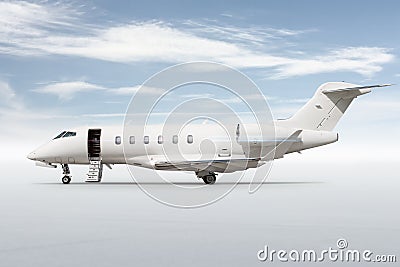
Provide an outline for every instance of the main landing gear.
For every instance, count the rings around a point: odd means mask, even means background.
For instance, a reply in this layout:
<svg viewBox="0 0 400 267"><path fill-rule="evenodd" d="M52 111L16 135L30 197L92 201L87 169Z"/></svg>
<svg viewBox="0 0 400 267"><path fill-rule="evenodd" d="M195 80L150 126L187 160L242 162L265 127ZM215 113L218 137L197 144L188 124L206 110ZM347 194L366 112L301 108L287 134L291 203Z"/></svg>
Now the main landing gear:
<svg viewBox="0 0 400 267"><path fill-rule="evenodd" d="M216 174L214 172L204 171L199 171L201 172L197 172L196 175L203 180L205 184L214 184L216 181Z"/></svg>
<svg viewBox="0 0 400 267"><path fill-rule="evenodd" d="M69 184L71 182L71 178L70 171L68 164L61 164L63 171L64 176L62 178L62 183L65 184Z"/></svg>

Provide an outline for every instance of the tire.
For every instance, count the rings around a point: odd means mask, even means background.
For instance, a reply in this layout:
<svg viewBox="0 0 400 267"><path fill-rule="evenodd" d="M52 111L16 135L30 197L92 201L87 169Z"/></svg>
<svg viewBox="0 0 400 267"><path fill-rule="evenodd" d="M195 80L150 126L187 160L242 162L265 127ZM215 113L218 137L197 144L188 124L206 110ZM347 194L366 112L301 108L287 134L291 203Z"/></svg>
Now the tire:
<svg viewBox="0 0 400 267"><path fill-rule="evenodd" d="M215 175L207 175L202 178L205 184L214 184L216 181L216 179Z"/></svg>
<svg viewBox="0 0 400 267"><path fill-rule="evenodd" d="M65 184L69 184L71 182L71 178L69 176L66 176L62 177L62 183Z"/></svg>

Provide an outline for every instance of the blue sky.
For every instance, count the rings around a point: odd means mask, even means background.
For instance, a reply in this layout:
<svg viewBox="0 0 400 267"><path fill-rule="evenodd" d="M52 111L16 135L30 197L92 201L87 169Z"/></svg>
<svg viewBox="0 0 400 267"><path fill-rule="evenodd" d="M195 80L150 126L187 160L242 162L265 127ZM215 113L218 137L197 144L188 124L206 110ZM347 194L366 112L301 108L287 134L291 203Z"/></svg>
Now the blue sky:
<svg viewBox="0 0 400 267"><path fill-rule="evenodd" d="M397 1L180 1L92 1L79 2L75 1L58 2L48 1L1 1L0 9L0 118L2 125L1 136L17 140L29 131L31 138L25 142L42 142L62 129L83 124L120 123L132 95L140 84L153 74L174 64L199 60L212 61L227 64L238 69L250 77L270 99L270 104L275 117L288 117L299 108L321 83L329 81L345 81L359 84L400 83L398 26L400 21L397 13L400 7ZM400 111L398 86L380 90L357 101L346 116L339 129L347 129L347 134L362 135L366 140L377 135L357 132L358 126L371 128L371 124L389 128L392 134L399 133L398 123Z"/></svg>

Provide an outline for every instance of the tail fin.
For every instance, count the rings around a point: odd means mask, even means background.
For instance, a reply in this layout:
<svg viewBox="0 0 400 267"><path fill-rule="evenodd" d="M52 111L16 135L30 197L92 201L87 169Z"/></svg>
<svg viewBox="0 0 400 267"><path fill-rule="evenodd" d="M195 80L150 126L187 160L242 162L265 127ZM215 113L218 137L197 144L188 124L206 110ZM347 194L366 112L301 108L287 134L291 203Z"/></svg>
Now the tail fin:
<svg viewBox="0 0 400 267"><path fill-rule="evenodd" d="M304 129L330 131L334 128L342 116L353 100L358 96L371 92L371 88L390 86L389 84L366 86L361 86L349 83L341 82L329 82L321 85L317 90L313 97L292 117L284 121L282 121L284 125L291 127Z"/></svg>

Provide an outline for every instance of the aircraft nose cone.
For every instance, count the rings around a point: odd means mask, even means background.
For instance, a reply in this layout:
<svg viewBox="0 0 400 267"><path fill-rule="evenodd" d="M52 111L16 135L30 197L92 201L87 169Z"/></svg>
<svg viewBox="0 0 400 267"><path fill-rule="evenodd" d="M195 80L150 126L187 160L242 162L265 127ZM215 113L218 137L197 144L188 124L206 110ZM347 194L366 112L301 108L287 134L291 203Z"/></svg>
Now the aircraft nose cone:
<svg viewBox="0 0 400 267"><path fill-rule="evenodd" d="M27 158L31 160L35 160L36 158L36 153L34 152L32 152L28 154L27 157Z"/></svg>

